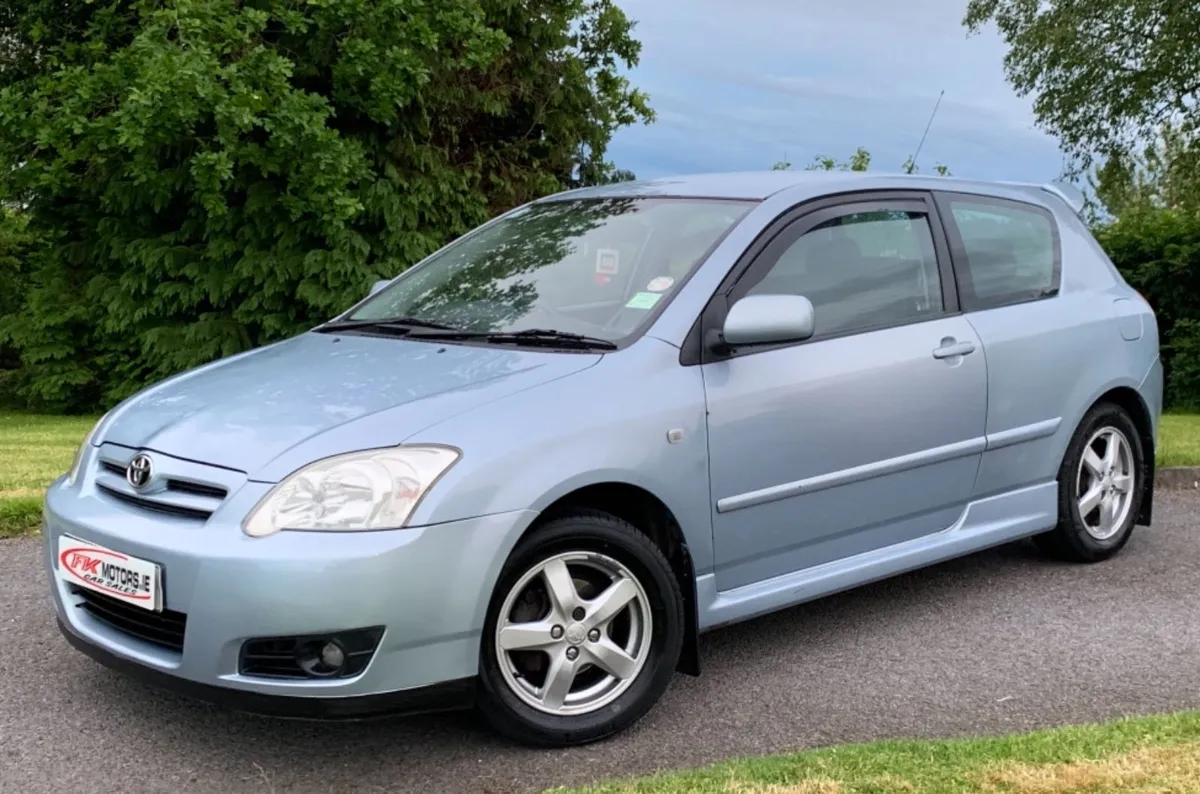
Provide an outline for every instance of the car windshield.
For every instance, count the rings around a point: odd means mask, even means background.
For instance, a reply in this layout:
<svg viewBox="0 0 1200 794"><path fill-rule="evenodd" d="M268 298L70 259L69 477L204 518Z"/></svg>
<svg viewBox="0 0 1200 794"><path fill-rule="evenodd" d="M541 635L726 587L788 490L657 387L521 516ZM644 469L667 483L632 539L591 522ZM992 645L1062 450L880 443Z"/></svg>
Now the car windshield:
<svg viewBox="0 0 1200 794"><path fill-rule="evenodd" d="M639 331L654 308L672 295L715 242L754 205L750 202L729 199L623 198L561 200L527 206L459 240L400 277L339 322L344 323L391 320L426 325L435 324L470 334L503 334L540 329L617 342ZM412 336L436 334L426 329Z"/></svg>

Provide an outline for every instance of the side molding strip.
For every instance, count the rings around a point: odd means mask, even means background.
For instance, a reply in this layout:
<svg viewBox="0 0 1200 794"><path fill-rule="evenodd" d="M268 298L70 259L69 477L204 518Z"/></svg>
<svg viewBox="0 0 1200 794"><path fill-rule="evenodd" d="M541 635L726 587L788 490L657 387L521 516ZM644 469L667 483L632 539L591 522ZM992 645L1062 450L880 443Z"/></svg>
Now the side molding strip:
<svg viewBox="0 0 1200 794"><path fill-rule="evenodd" d="M1061 416L1051 419L975 438L876 462L761 489L719 499L716 504L717 513L725 513L805 494L854 483L910 469L977 454L1050 436L1056 432L1061 423Z"/></svg>
<svg viewBox="0 0 1200 794"><path fill-rule="evenodd" d="M908 469L981 453L986 447L986 437L972 439L834 472L724 498L717 501L717 512L723 513L771 502L805 493L809 493L865 480Z"/></svg>
<svg viewBox="0 0 1200 794"><path fill-rule="evenodd" d="M989 451L1026 442L1035 440L1053 435L1061 424L1061 416L1051 419L987 435L986 450Z"/></svg>

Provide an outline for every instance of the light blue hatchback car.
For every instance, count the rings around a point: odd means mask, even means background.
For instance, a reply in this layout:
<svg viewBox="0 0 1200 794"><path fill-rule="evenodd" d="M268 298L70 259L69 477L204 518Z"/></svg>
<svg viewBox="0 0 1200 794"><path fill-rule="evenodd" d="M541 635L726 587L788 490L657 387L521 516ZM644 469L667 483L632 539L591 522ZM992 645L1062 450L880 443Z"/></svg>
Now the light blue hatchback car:
<svg viewBox="0 0 1200 794"><path fill-rule="evenodd" d="M555 195L508 212L435 253L339 317L297 337L203 366L148 388L102 418L45 499L45 559L61 631L75 647L101 662L184 694L263 714L342 718L476 705L497 729L521 742L564 746L600 739L631 725L655 704L676 672L699 674L698 633L1025 536L1061 557L1088 563L1111 557L1151 518L1154 450L1163 394L1157 323L1150 307L1122 278L1079 219L1082 196L1072 188L905 176L772 172L684 177L597 187Z"/></svg>

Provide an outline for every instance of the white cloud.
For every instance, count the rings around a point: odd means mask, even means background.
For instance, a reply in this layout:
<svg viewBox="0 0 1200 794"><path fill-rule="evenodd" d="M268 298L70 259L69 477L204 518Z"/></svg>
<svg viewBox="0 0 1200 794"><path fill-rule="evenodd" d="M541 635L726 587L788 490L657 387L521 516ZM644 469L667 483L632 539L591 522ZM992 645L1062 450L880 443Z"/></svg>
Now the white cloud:
<svg viewBox="0 0 1200 794"><path fill-rule="evenodd" d="M1035 128L1030 99L1017 97L1005 81L1003 71L1004 44L991 30L970 38L960 22L966 4L958 0L842 0L620 0L625 11L639 23L634 34L644 43L641 65L632 75L636 84L648 92L660 118L654 125L620 131L610 153L620 164L646 176L701 170L765 169L785 154L798 165L821 153L845 158L859 145L868 147L880 169L897 169L918 142L940 90L946 92L919 160L924 166L945 161L957 175L988 178L1047 179L1056 176L1061 160L1055 141Z"/></svg>

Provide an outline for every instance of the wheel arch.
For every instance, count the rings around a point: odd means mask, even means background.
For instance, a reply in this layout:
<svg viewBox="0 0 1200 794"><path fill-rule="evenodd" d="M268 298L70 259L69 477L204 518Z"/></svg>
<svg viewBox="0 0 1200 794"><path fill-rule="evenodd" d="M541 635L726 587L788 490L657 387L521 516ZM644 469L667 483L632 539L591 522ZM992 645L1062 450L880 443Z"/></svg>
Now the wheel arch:
<svg viewBox="0 0 1200 794"><path fill-rule="evenodd" d="M1067 455L1067 450L1085 417L1101 403L1112 403L1126 411L1138 431L1145 468L1145 496L1142 500L1135 523L1143 527L1150 527L1154 502L1154 458L1156 454L1154 447L1154 428L1149 407L1135 385L1119 381L1106 385L1094 393L1071 425L1066 425L1071 431L1063 435L1062 448L1060 452L1060 460Z"/></svg>
<svg viewBox="0 0 1200 794"><path fill-rule="evenodd" d="M655 494L641 486L619 481L603 481L579 486L554 498L541 510L539 515L523 533L522 537L536 529L544 521L579 510L594 510L607 513L628 522L645 534L661 549L670 564L684 598L685 627L683 648L677 668L679 672L695 676L700 672L698 640L698 606L695 582L695 565L681 526L671 509Z"/></svg>
<svg viewBox="0 0 1200 794"><path fill-rule="evenodd" d="M1093 399L1076 421L1072 437L1085 416L1097 405L1103 403L1112 403L1122 408L1130 417L1137 429L1143 452L1144 475L1145 479L1144 496L1136 521L1136 525L1147 526L1151 525L1154 490L1156 452L1154 428L1150 410L1144 399L1135 387L1128 385L1116 385L1108 388Z"/></svg>

